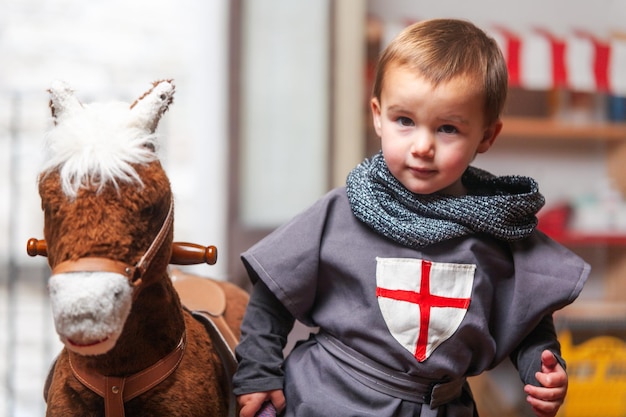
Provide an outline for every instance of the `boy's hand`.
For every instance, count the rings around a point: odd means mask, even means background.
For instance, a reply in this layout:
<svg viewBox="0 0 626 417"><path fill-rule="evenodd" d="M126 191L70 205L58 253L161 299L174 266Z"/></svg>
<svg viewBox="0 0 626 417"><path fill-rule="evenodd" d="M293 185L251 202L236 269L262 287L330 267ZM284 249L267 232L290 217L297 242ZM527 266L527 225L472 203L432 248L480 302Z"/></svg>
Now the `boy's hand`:
<svg viewBox="0 0 626 417"><path fill-rule="evenodd" d="M528 394L527 399L537 417L554 417L562 404L566 396L568 384L568 378L566 372L549 350L544 350L541 357L542 367L541 372L537 372L535 376L542 386L538 387L531 385L526 385L523 390Z"/></svg>
<svg viewBox="0 0 626 417"><path fill-rule="evenodd" d="M272 402L278 413L282 412L285 407L285 399L282 390L275 390L271 391L245 394L244 394L237 397L238 404L241 408L239 417L254 417L261 408L264 403L268 401Z"/></svg>

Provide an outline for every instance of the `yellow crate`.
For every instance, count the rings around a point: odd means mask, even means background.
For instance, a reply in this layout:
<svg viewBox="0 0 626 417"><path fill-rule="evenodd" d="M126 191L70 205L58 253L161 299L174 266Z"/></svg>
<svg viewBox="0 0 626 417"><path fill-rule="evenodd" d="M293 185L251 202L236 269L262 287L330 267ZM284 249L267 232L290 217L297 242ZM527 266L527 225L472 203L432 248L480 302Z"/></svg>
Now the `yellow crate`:
<svg viewBox="0 0 626 417"><path fill-rule="evenodd" d="M569 381L568 394L558 416L563 417L626 417L626 343L616 337L608 336L601 336L592 338L578 345L573 346L571 332L563 331L559 336L563 356L567 362L567 369Z"/></svg>

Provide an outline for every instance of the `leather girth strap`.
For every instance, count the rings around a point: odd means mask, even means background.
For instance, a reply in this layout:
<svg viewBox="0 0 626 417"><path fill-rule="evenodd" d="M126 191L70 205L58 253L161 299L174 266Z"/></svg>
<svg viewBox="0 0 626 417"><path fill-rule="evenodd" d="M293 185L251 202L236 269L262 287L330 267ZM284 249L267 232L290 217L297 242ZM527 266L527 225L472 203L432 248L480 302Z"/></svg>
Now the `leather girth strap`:
<svg viewBox="0 0 626 417"><path fill-rule="evenodd" d="M203 278L175 269L171 271L173 283L185 308L189 310L194 318L203 324L209 335L224 367L225 375L222 386L228 398L228 417L237 417L237 404L232 385L232 378L237 368L237 361L235 355L235 348L238 343L238 339L224 319L227 300L223 289L213 280Z"/></svg>
<svg viewBox="0 0 626 417"><path fill-rule="evenodd" d="M90 371L71 361L71 355L69 361L70 367L75 377L84 385L97 394L104 398L105 408L105 417L124 417L124 403L148 391L163 381L176 370L183 357L186 345L186 338L184 333L175 349L166 356L151 366L131 376L123 377L106 376Z"/></svg>
<svg viewBox="0 0 626 417"><path fill-rule="evenodd" d="M221 360L224 371L224 378L222 382L222 387L228 400L228 406L227 417L237 417L237 400L234 394L232 384L233 376L237 368L237 363L234 351L229 346L223 334L216 323L215 318L201 311L195 311L191 314L204 325Z"/></svg>

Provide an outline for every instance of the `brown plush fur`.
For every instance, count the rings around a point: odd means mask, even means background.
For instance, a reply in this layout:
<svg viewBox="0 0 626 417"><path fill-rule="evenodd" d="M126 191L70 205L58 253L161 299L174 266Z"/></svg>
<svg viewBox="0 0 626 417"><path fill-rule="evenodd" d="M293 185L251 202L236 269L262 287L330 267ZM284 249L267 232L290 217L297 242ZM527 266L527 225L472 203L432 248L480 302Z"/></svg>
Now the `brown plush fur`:
<svg viewBox="0 0 626 417"><path fill-rule="evenodd" d="M226 416L228 398L222 387L224 369L204 327L181 308L181 303L167 272L171 249L172 237L171 233L136 290L132 309L121 335L114 348L105 354L96 356L80 356L64 348L58 358L49 392L47 413L49 417L63 416L104 417L104 400L85 387L72 375L68 362L68 356L75 363L80 362L104 375L127 376L148 367L169 353L177 344L183 331L187 332L187 349L179 368L166 380L151 390L125 404L126 416L177 416ZM58 171L41 175L39 188L45 215L44 235L48 245L48 257L51 268L63 261L88 256L106 257L134 265L150 245L166 216L171 197L170 183L159 162L134 167L144 183L143 189L136 184L120 183L119 190L109 186L98 194L95 190L81 189L76 199L71 201L62 193ZM223 283L228 296L226 319L239 337L239 327L247 301L247 293L231 284Z"/></svg>

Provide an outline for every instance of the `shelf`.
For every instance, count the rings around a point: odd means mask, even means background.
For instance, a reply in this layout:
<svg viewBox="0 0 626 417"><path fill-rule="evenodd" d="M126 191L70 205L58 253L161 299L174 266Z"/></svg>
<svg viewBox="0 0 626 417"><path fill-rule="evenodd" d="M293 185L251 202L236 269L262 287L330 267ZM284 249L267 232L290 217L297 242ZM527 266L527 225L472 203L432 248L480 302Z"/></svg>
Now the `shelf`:
<svg viewBox="0 0 626 417"><path fill-rule="evenodd" d="M566 204L561 204L548 209L542 210L538 215L538 229L553 239L562 244L568 246L622 246L626 247L626 231L587 231L573 230L568 227L572 213L572 209L570 205Z"/></svg>
<svg viewBox="0 0 626 417"><path fill-rule="evenodd" d="M623 330L626 324L623 319L626 315L626 303L622 302L613 302L602 300L577 300L572 304L561 310L558 310L554 315L555 319L564 321L579 322L593 321L599 319L608 322L619 321Z"/></svg>
<svg viewBox="0 0 626 417"><path fill-rule="evenodd" d="M503 123L502 136L513 138L535 139L540 140L546 139L567 141L578 140L598 141L603 142L626 141L626 123L612 123L606 122L584 123L567 123L564 121L548 118L530 117L503 117Z"/></svg>
<svg viewBox="0 0 626 417"><path fill-rule="evenodd" d="M626 247L626 234L591 234L573 231L543 231L550 237L563 245L576 246L590 246L594 245L611 246L622 246Z"/></svg>

